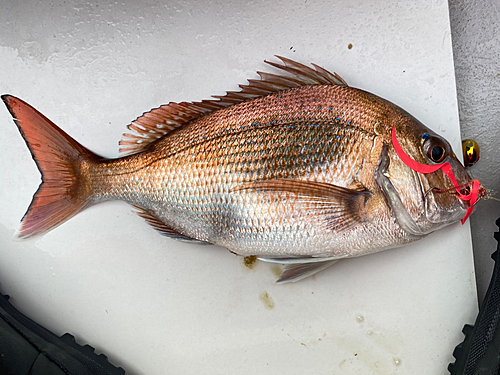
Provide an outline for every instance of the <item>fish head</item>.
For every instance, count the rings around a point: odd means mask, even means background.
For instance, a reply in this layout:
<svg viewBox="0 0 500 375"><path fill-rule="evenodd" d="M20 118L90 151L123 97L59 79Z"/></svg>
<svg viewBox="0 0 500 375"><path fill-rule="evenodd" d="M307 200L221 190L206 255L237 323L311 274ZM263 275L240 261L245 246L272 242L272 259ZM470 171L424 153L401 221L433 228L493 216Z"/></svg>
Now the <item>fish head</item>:
<svg viewBox="0 0 500 375"><path fill-rule="evenodd" d="M439 227L444 226L462 219L466 214L470 206L470 200L465 200L461 198L449 176L440 169L435 172L426 174L416 172L422 188L424 207L424 216L422 225L431 228L439 229ZM433 150L439 150L434 152L438 156L442 147L445 151L445 156L441 163L449 163L455 177L459 191L463 195L468 195L472 186L472 179L461 163L453 152L451 147L445 139L441 137L430 136L429 142L425 143L424 147L427 155L427 153L432 155Z"/></svg>
<svg viewBox="0 0 500 375"><path fill-rule="evenodd" d="M444 138L426 127L415 119L410 117L406 123L392 128L391 133L390 163L385 174L393 190L388 199L398 221L403 229L414 235L425 235L460 220L465 221L472 211L473 207L485 194L485 190L478 180L473 180L457 157L448 141Z"/></svg>

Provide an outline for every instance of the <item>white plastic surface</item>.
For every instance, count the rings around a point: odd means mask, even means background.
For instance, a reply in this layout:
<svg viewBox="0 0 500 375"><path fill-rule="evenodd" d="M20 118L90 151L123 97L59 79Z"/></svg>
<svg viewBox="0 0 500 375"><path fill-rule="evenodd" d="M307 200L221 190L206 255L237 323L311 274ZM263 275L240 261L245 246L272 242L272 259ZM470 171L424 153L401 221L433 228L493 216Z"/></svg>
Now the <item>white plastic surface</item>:
<svg viewBox="0 0 500 375"><path fill-rule="evenodd" d="M14 240L14 234L40 180L38 171L6 108L0 108L0 200L0 288L23 313L57 333L72 332L79 342L91 344L131 374L446 374L453 348L463 339L462 324L473 322L477 309L469 225L454 224L411 246L356 259L344 260L314 277L295 284L275 285L276 266L260 263L248 270L241 259L221 248L183 244L158 235L122 201L94 206L45 236L29 241ZM446 0L410 1L240 1L209 2L160 1L94 2L53 1L4 2L0 14L0 94L9 93L25 99L89 149L109 158L117 155L118 142L128 123L144 112L169 101L198 100L233 89L248 78L257 78L256 70L272 71L262 61L277 53L304 63L314 62L340 74L350 85L371 91L400 105L428 126L444 135L458 152L460 138L447 4Z"/></svg>

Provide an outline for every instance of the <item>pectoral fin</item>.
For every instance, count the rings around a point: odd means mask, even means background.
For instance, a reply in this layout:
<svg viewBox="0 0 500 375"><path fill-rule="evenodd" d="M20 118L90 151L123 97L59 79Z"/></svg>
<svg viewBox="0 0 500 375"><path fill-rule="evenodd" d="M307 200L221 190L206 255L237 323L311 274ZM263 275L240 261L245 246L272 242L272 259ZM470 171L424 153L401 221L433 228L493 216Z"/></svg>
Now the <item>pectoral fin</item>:
<svg viewBox="0 0 500 375"><path fill-rule="evenodd" d="M313 275L325 269L338 262L338 258L333 260L310 263L304 263L288 264L285 268L281 275L275 283L280 284L291 282L295 282L303 279Z"/></svg>
<svg viewBox="0 0 500 375"><path fill-rule="evenodd" d="M280 192L292 194L297 197L295 202L298 210L302 207L307 209L316 211L316 215L322 218L325 225L324 229L330 230L341 231L346 229L360 222L364 221L365 215L364 209L366 199L370 193L359 184L355 186L362 190L350 189L327 183L287 179L278 179L276 180L259 180L237 186L233 191L247 191L251 190Z"/></svg>

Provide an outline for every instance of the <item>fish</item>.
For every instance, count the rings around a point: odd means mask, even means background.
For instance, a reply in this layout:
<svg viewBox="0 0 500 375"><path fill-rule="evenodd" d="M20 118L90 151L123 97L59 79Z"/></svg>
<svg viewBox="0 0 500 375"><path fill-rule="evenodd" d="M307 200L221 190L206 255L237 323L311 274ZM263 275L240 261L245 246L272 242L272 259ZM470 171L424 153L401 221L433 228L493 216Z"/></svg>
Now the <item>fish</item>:
<svg viewBox="0 0 500 375"><path fill-rule="evenodd" d="M486 191L479 181L470 177L446 140L398 106L376 95L350 86L339 75L314 64L310 67L284 57L276 56L280 62L266 61L277 73L257 72L261 79L250 79L241 89L197 102L170 103L151 110L130 123L120 142L120 157L112 159L104 158L84 147L29 104L9 94L2 97L30 151L42 177L42 181L21 223L18 237L29 238L45 234L90 206L110 200L121 200L130 204L144 220L164 236L189 243L219 245L238 255L255 256L264 261L286 264L278 283L297 281L327 268L341 259L361 256L409 244L457 221L465 221Z"/></svg>

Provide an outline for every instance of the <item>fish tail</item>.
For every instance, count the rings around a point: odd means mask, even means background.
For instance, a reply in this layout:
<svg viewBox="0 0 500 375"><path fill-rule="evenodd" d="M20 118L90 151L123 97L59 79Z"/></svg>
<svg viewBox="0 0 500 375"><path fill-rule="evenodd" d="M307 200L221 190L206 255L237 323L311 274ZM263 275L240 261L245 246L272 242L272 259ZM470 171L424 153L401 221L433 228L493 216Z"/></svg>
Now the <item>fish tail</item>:
<svg viewBox="0 0 500 375"><path fill-rule="evenodd" d="M11 95L0 96L7 106L37 165L42 177L42 181L28 209L21 222L21 226L18 236L23 239L43 234L53 229L92 204L92 193L82 171L90 163L97 163L100 157L88 150L73 139L38 111L23 101Z"/></svg>

